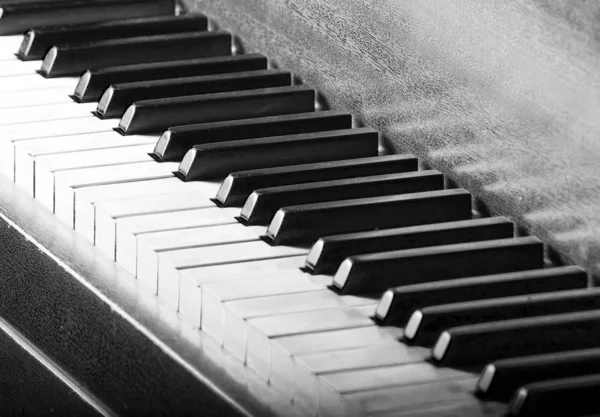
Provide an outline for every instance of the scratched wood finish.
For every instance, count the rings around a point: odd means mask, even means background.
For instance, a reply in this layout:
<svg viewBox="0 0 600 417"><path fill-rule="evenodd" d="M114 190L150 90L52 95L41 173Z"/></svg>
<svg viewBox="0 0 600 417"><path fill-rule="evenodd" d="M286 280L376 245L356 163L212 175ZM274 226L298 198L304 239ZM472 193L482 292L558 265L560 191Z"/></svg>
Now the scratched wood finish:
<svg viewBox="0 0 600 417"><path fill-rule="evenodd" d="M510 1L440 0L183 0L189 10L205 12L223 28L238 34L246 50L261 50L283 68L295 71L305 82L317 88L332 108L349 110L364 123L384 133L384 146L391 152L412 152L476 195L491 213L507 215L530 233L537 235L561 254L563 262L580 264L598 275L600 262L600 41L597 34L600 23L600 2L586 2L527 0Z"/></svg>

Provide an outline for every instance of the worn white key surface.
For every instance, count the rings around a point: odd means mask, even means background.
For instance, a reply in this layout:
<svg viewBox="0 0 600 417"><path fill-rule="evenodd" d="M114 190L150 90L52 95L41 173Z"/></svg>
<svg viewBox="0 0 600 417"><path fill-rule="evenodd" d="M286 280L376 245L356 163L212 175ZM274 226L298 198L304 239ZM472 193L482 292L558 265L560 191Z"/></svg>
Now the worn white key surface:
<svg viewBox="0 0 600 417"><path fill-rule="evenodd" d="M147 140L146 144L115 148L87 150L39 156L34 158L24 152L24 148L17 145L15 149L15 182L33 196L35 195L35 179L38 175L51 175L56 172L63 170L104 166L128 163L153 161L147 153L153 150L154 143ZM41 192L53 192L53 190L44 190Z"/></svg>
<svg viewBox="0 0 600 417"><path fill-rule="evenodd" d="M21 107L15 107L0 109L0 125L18 124L25 123L63 119L69 119L82 117L89 118L95 117L90 112L96 108L96 103L82 103L66 102L57 104L38 104Z"/></svg>
<svg viewBox="0 0 600 417"><path fill-rule="evenodd" d="M116 260L128 271L134 274L137 269L137 238L140 234L153 232L201 227L222 224L229 224L235 222L234 216L240 209L222 209L213 207L196 209L121 218L116 220ZM156 281L146 283L155 290Z"/></svg>
<svg viewBox="0 0 600 417"><path fill-rule="evenodd" d="M47 79L38 74L30 74L14 76L0 77L0 92L7 93L5 92L49 89L62 88L64 92L60 94L68 95L73 93L79 79L78 77L73 77L55 78Z"/></svg>
<svg viewBox="0 0 600 417"><path fill-rule="evenodd" d="M186 279L191 279L198 287L206 283L222 279L221 277L213 276L207 278L201 270L206 267L225 264L231 264L229 269L239 268L243 270L246 262L275 258L281 258L306 254L307 249L303 248L281 246L273 247L262 241L247 242L178 250L161 253L159 257L158 280L158 295L174 307L179 308L179 278L180 271L186 271Z"/></svg>
<svg viewBox="0 0 600 417"><path fill-rule="evenodd" d="M179 230L174 230L142 234L137 237L137 265L136 276L143 282L152 287L158 276L158 257L161 252L229 243L249 241L256 241L264 228L260 226L253 226L247 227L237 223ZM199 208L202 203L206 208L208 204L212 205L212 201L205 198L202 202L200 196L194 196L198 202L193 208ZM99 216L99 211L97 206L97 223L101 231L105 229ZM180 198L186 204L188 193ZM170 200L179 200L176 195ZM97 242L99 237L97 234Z"/></svg>
<svg viewBox="0 0 600 417"><path fill-rule="evenodd" d="M44 175L43 171L36 173L36 197L43 201L46 206L51 206L52 202L50 200L51 193L39 194L43 190L51 190L54 186L54 209L56 216L74 227L75 213L75 204L78 189L91 186L130 182L173 177L173 171L177 169L179 163L158 163L152 161L148 162L101 167L78 169L57 172L53 174ZM37 190L37 185L41 186Z"/></svg>

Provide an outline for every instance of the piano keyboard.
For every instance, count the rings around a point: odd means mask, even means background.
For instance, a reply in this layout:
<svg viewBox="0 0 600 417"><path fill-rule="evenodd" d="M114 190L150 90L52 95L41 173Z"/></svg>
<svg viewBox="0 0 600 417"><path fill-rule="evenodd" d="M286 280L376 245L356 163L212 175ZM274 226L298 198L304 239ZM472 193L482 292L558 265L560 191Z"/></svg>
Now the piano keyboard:
<svg viewBox="0 0 600 417"><path fill-rule="evenodd" d="M264 55L233 55L231 34L209 30L206 17L199 15L174 16L170 1L130 1L117 3L59 1L62 13L19 5L6 7L0 27L0 153L2 172L181 315L190 325L204 332L266 382L299 414L315 416L483 416L584 415L600 412L591 395L599 388L597 339L600 329L599 294L587 286L586 272L577 267L544 267L544 247L536 237L514 237L514 225L509 219L473 217L471 194L462 189L445 189L443 174L434 170L418 170L418 160L410 155L378 155L378 132L368 127L354 127L350 113L317 109L314 89L293 83L293 73L270 68ZM102 16L115 21L82 23L93 7L113 11Z"/></svg>

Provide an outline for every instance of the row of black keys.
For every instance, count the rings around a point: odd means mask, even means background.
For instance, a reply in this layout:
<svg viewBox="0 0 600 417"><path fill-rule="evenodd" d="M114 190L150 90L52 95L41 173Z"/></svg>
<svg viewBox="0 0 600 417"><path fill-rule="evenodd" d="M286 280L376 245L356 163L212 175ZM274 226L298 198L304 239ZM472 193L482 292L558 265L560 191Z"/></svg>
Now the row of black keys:
<svg viewBox="0 0 600 417"><path fill-rule="evenodd" d="M348 162L316 164L310 167L292 167L233 174L219 201L225 205L245 194L234 192L241 189L249 190L287 183L305 182L311 176L313 181L327 179L327 174L346 170L349 177L370 175L369 168L387 166L393 173L377 171L382 177L370 177L339 180L345 176L332 174L335 180L259 190L254 195L254 202L241 215L250 224L264 224L278 210L295 202L318 202L311 207L285 208L277 232L270 235L274 244L308 243L318 236L349 230L348 225L357 224L356 230L393 227L432 222L446 222L470 217L470 196L462 190L453 190L404 195L397 194L443 188L441 174L434 172L398 174L409 169L400 165L416 165L416 161L403 157L357 159L350 170ZM346 257L351 255L351 268L345 272L340 290L345 293L363 293L380 292L394 285L419 282L542 267L542 246L537 240L529 238L455 245L459 242L512 237L512 224L504 219L486 219L463 224L461 229L455 222L431 226L429 236L419 244L414 241L428 235L426 227L417 227L413 232L413 248L454 242L453 246L436 246L426 249L365 255L365 247L374 248L373 252L402 249L402 242L407 242L407 230L390 230L324 238L322 248L316 260L308 265L313 270L323 272ZM244 144L244 160L249 160L248 151L254 156L267 155L257 166L264 166L266 161L300 153L314 147L333 139L321 152L327 155L327 149L366 149L348 157L370 156L377 152L377 134L373 131L357 129L351 132L340 131L343 127L336 126L327 134L327 120L349 120L349 115L331 112L255 119L250 123L229 122L170 129L164 137L163 150L184 149L194 137L205 143L213 143L216 135L241 140L216 149L226 154L238 154ZM461 304L424 308L413 314L407 325L407 338L417 343L428 344L444 329L467 323L475 323L517 317L590 309L595 307L595 291L576 291L518 299L489 301L466 304L470 314L456 314ZM483 364L497 357L539 352L543 347L534 343L513 350L497 349L500 343L492 343L489 349L476 348L483 343L508 341L504 336L512 329L503 322L500 327L486 324L484 328L453 329L444 334L434 349L434 356L444 364L452 366L470 366ZM413 299L415 304L406 309L406 286L394 289L390 308L381 319L387 324L404 325L402 312L413 311L415 307L428 305L422 295ZM532 291L537 292L585 286L585 275L579 270L561 270L534 271L525 281L542 281L538 275L566 274L570 278L567 286L554 285ZM197 166L203 169L212 161L216 167L223 167L223 158L214 153L209 159L202 151L207 148L197 147L181 171L185 178ZM269 139L262 143L257 140L241 143L253 138L294 133L285 130L294 125L305 126L307 120L317 121L313 134L297 133L295 140ZM543 330L547 336L549 329L566 332L583 319L581 315L554 317ZM488 277L487 282L471 283L468 301L482 297L498 277ZM535 341L540 334L539 319L535 319L529 332L523 332L525 322L517 323L516 328L521 336L525 333L530 336L519 340ZM515 295L518 285L499 285L499 291L486 296ZM135 96L135 83L122 96L114 93L120 89L112 87L109 99L102 105L108 108L113 97ZM197 60L193 65L235 62L236 58ZM435 304L460 301L457 297L450 300L437 288ZM236 170L231 167L251 168L238 161L217 173L211 173L208 177ZM495 377L491 386L497 386L505 367L495 363ZM170 63L145 65L149 72L169 68ZM89 86L93 85L94 72L90 72L81 80ZM169 81L160 81L156 90L168 92ZM581 355L570 354L572 359L594 358L589 352ZM580 347L582 341L566 338L570 347ZM551 337L545 337L554 350L560 350ZM472 355L466 346L474 346L480 355ZM442 285L454 284L469 279L445 281ZM321 203L330 200L340 200L359 197L363 199ZM244 62L267 61L258 56ZM223 76L225 80L243 79L246 74L241 77ZM454 236L447 242L439 238L445 234ZM195 85L210 84L200 79L194 79ZM136 73L133 65L122 72ZM228 108L236 93L226 99ZM513 363L511 381L516 381ZM313 106L314 95L310 95L309 104ZM118 68L103 73L119 73ZM294 159L289 162L295 164L305 162ZM422 276L424 272L423 265L427 265L426 278ZM553 280L545 279L542 284L548 285ZM371 193L380 197L363 198ZM461 230L467 238L459 238ZM273 79L282 76L278 71ZM256 91L245 96L256 96ZM394 196L382 198L386 193ZM154 114L162 116L162 110ZM522 278L528 274L516 274ZM263 71L257 78L267 74ZM186 83L178 80L182 87ZM310 89L300 88L302 92Z"/></svg>

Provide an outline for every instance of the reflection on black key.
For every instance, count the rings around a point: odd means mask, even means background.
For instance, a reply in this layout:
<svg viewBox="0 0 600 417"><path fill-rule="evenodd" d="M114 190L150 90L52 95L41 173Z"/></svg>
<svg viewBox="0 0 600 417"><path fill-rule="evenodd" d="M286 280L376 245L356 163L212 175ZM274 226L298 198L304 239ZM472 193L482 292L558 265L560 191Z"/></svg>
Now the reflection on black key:
<svg viewBox="0 0 600 417"><path fill-rule="evenodd" d="M320 162L341 159L373 156L377 154L378 134L376 130L369 128L358 128L341 130L312 133L261 138L196 145L186 153L179 167L178 177L185 181L189 181L222 178L234 171L315 162Z"/></svg>
<svg viewBox="0 0 600 417"><path fill-rule="evenodd" d="M491 400L507 402L519 387L534 382L555 379L560 379L584 375L600 373L600 348L589 349L522 357L500 360L487 365L482 372L478 381L477 388L479 395Z"/></svg>
<svg viewBox="0 0 600 417"><path fill-rule="evenodd" d="M241 205L255 189L294 184L305 183L373 175L379 175L414 171L418 170L418 159L411 155L389 155L374 157L335 161L322 163L300 165L234 172L225 179L217 194L216 200L225 207ZM324 112L317 112L316 115Z"/></svg>
<svg viewBox="0 0 600 417"><path fill-rule="evenodd" d="M267 69L267 58L260 54L249 54L245 55L177 60L170 61L116 66L86 71L80 78L72 98L78 102L93 102L98 101L103 93L110 85L114 84L138 81L143 81L206 75L222 73L227 73Z"/></svg>
<svg viewBox="0 0 600 417"><path fill-rule="evenodd" d="M505 217L495 217L409 227L405 228L381 230L324 237L318 240L312 248L307 257L306 268L315 274L334 274L341 262L348 257L354 255L450 244L486 240L508 238L513 236L513 223Z"/></svg>
<svg viewBox="0 0 600 417"><path fill-rule="evenodd" d="M120 117L129 106L137 101L171 97L175 97L254 89L285 86L291 85L292 79L290 72L274 70L261 70L257 71L212 75L126 83L112 85L104 93L97 107L96 115L102 118L109 118Z"/></svg>
<svg viewBox="0 0 600 417"><path fill-rule="evenodd" d="M333 279L333 286L343 294L369 294L383 292L391 287L440 280L539 268L543 267L543 245L537 238L531 237L516 238L466 243L353 256L343 261Z"/></svg>
<svg viewBox="0 0 600 417"><path fill-rule="evenodd" d="M352 127L352 117L349 113L338 111L322 111L305 113L237 120L172 127L165 131L158 141L153 153L155 159L161 161L174 161L181 160L185 153L193 146L207 143L295 134L335 130L348 129Z"/></svg>
<svg viewBox="0 0 600 417"><path fill-rule="evenodd" d="M34 29L27 32L16 56L25 61L42 59L51 46L66 43L78 43L102 40L162 34L190 32L207 30L208 21L205 16L198 14L191 14L187 15L130 19L95 22L82 24L78 23L61 26L50 26Z"/></svg>
<svg viewBox="0 0 600 417"><path fill-rule="evenodd" d="M523 387L516 392L508 407L510 415L518 417L540 417L586 416L597 415L600 411L600 403L597 396L600 391L600 374L584 376L533 383Z"/></svg>
<svg viewBox="0 0 600 417"><path fill-rule="evenodd" d="M240 216L247 225L268 224L277 210L285 206L331 201L419 192L443 189L444 183L443 176L439 171L426 171L384 175L299 184L267 188L257 190L251 194L242 209Z"/></svg>
<svg viewBox="0 0 600 417"><path fill-rule="evenodd" d="M495 321L590 310L600 308L600 291L584 289L570 291L550 293L475 301L426 307L415 311L408 322L404 332L405 339L413 343L426 346L432 344L444 329L472 324Z"/></svg>
<svg viewBox="0 0 600 417"><path fill-rule="evenodd" d="M403 327L414 310L424 307L435 305L520 295L583 288L587 287L587 275L585 271L578 267L569 266L534 270L459 279L396 287L385 292L377 306L375 316L382 324Z"/></svg>
<svg viewBox="0 0 600 417"><path fill-rule="evenodd" d="M52 47L45 56L39 73L48 78L71 75L79 75L86 70L110 66L154 62L160 62L181 59L231 55L231 34L224 32L191 32L185 33L137 37L77 44L65 44Z"/></svg>
<svg viewBox="0 0 600 417"><path fill-rule="evenodd" d="M283 207L275 215L267 230L266 239L276 245L313 243L319 238L327 235L387 228L458 220L471 218L471 195L463 189L448 190L348 200Z"/></svg>
<svg viewBox="0 0 600 417"><path fill-rule="evenodd" d="M190 124L279 115L314 111L314 105L315 93L313 89L305 86L293 86L262 89L172 98L141 101L135 103L127 109L116 130L125 135L152 132L159 132L171 126Z"/></svg>
<svg viewBox="0 0 600 417"><path fill-rule="evenodd" d="M57 25L76 22L80 23L97 21L166 15L173 15L175 11L175 0L68 0L46 1L27 1L29 2L11 1L3 2L0 6L0 35L20 34L30 29L44 26Z"/></svg>
<svg viewBox="0 0 600 417"><path fill-rule="evenodd" d="M457 367L467 367L480 366L495 360L522 356L592 348L597 346L600 335L600 311L579 312L475 324L448 329L441 334L433 349L433 357L435 361L444 366Z"/></svg>

